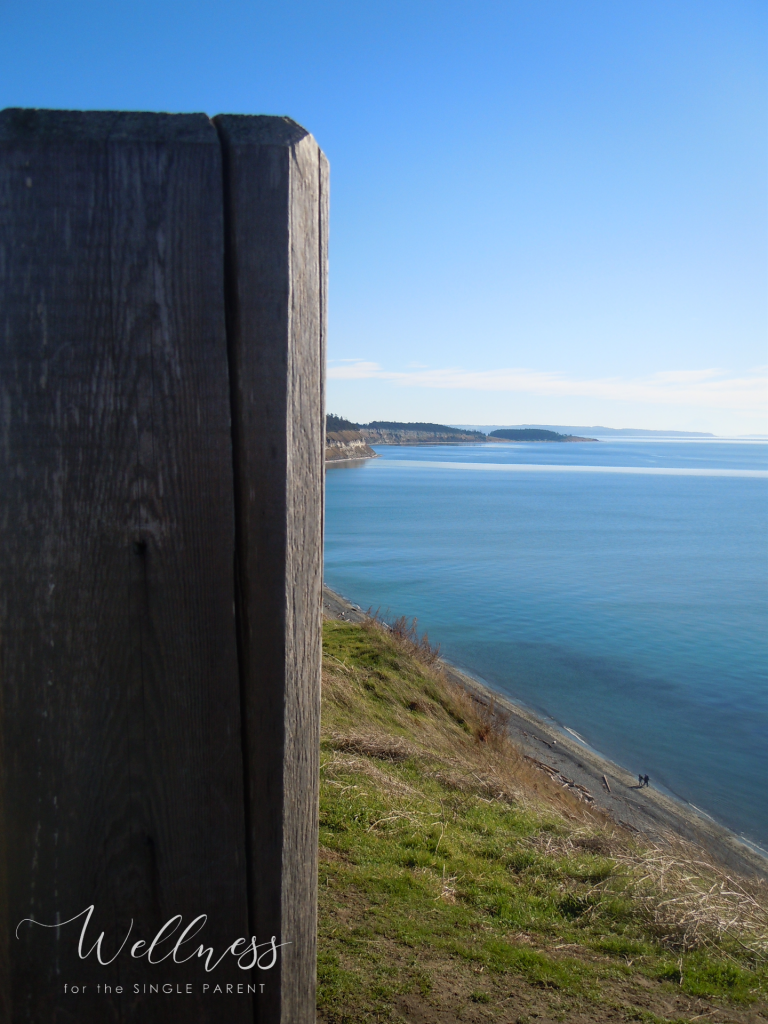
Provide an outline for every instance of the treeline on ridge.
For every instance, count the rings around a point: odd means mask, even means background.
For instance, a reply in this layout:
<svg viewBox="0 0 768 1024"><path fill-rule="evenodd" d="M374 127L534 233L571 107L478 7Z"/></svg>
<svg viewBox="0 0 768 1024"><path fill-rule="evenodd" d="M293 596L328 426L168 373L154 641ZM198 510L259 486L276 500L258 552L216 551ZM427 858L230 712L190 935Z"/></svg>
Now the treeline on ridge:
<svg viewBox="0 0 768 1024"><path fill-rule="evenodd" d="M466 430L435 423L415 422L375 421L365 424L354 423L342 417L332 414L326 414L326 432L363 429L391 431L405 431L432 434L457 435L485 440L485 434L480 431Z"/></svg>
<svg viewBox="0 0 768 1024"><path fill-rule="evenodd" d="M359 425L334 414L326 414L326 433L349 430L359 430Z"/></svg>
<svg viewBox="0 0 768 1024"><path fill-rule="evenodd" d="M479 431L468 430L434 423L416 422L373 421L363 426L369 429L441 434L471 436L484 440L486 435Z"/></svg>

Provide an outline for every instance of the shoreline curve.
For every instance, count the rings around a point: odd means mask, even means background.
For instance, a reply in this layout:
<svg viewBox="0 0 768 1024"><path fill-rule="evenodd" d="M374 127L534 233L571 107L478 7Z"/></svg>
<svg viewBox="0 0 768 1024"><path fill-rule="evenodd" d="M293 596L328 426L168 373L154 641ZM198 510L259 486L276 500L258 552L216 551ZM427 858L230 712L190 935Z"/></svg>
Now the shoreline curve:
<svg viewBox="0 0 768 1024"><path fill-rule="evenodd" d="M483 703L493 702L509 716L508 728L511 739L527 758L563 784L572 786L595 806L608 813L618 825L640 834L652 841L663 841L666 833L672 833L700 847L727 868L743 875L768 879L768 852L726 828L697 807L651 786L638 789L636 776L590 747L566 726L545 718L497 691L480 679L472 676L441 659L446 675ZM323 590L323 617L356 623L362 622L367 616L361 608L324 585Z"/></svg>

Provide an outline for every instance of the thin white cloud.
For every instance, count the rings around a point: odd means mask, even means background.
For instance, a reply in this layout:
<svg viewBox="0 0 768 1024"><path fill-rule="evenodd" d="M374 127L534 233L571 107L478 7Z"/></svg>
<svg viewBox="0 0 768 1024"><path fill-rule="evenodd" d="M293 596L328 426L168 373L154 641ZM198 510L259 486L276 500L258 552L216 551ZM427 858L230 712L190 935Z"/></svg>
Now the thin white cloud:
<svg viewBox="0 0 768 1024"><path fill-rule="evenodd" d="M334 380L352 380L375 379L389 382L398 386L461 390L528 393L543 396L574 396L665 405L744 410L764 410L768 396L768 374L763 366L742 376L731 376L719 369L665 371L638 378L608 377L579 379L567 375L522 368L507 368L485 371L467 371L460 368L390 371L371 361L358 360L331 367L327 375Z"/></svg>

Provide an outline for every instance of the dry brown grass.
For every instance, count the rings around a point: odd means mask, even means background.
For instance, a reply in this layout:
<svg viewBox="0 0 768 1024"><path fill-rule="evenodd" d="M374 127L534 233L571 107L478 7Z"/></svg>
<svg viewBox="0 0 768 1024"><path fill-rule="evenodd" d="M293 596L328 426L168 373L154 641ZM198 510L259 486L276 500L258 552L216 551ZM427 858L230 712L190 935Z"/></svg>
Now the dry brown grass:
<svg viewBox="0 0 768 1024"><path fill-rule="evenodd" d="M446 675L445 666L440 657L440 647L431 645L426 632L419 637L416 618L409 620L403 616L389 625L377 614L369 613L361 626L370 632L381 632L406 655L418 661L443 692L445 697L444 706L448 707L456 720L463 720L470 728L474 739L479 743L486 744L519 760L519 753L509 739L508 731L509 715L493 698L486 700L469 691ZM409 706L410 710L428 714L431 707L422 699L415 697Z"/></svg>
<svg viewBox="0 0 768 1024"><path fill-rule="evenodd" d="M736 878L697 847L670 833L655 843L644 837L642 843L623 829L609 826L596 830L594 821L562 833L544 830L520 843L546 856L562 858L584 851L614 861L614 870L587 895L592 898L589 913L594 915L609 901L619 895L630 898L642 917L648 930L670 949L689 951L709 946L722 948L725 939L735 942L755 960L768 961L768 887L763 880Z"/></svg>
<svg viewBox="0 0 768 1024"><path fill-rule="evenodd" d="M559 832L544 830L523 841L524 845L546 856L560 858L583 852L595 855L615 858L629 853L632 848L632 840L624 830L617 827L612 823L600 828L591 817L575 828L571 823L567 831Z"/></svg>
<svg viewBox="0 0 768 1024"><path fill-rule="evenodd" d="M376 764L369 755L354 756L340 751L331 756L321 759L321 777L331 785L339 786L344 790L357 787L335 781L335 776L347 776L351 773L364 776L373 780L382 791L399 795L417 795L417 791L412 787Z"/></svg>
<svg viewBox="0 0 768 1024"><path fill-rule="evenodd" d="M363 624L364 628L379 628L385 630L394 641L398 645L409 654L417 658L426 665L437 665L440 659L440 645L432 645L426 632L419 636L416 617L410 620L405 616L400 617L390 624L385 622L378 612L369 614Z"/></svg>
<svg viewBox="0 0 768 1024"><path fill-rule="evenodd" d="M358 753L364 756L397 762L401 762L418 755L421 751L412 744L407 743L404 739L383 734L367 733L363 734L350 734L346 735L334 732L327 737L331 746L338 750Z"/></svg>
<svg viewBox="0 0 768 1024"><path fill-rule="evenodd" d="M723 946L723 940L730 939L757 960L768 961L768 893L764 881L735 878L697 848L671 835L665 837L664 845L644 843L643 848L629 851L614 850L612 855L617 865L617 872L594 891L605 899L618 889L631 897L635 906L639 908L649 930L672 948L688 951L708 946Z"/></svg>

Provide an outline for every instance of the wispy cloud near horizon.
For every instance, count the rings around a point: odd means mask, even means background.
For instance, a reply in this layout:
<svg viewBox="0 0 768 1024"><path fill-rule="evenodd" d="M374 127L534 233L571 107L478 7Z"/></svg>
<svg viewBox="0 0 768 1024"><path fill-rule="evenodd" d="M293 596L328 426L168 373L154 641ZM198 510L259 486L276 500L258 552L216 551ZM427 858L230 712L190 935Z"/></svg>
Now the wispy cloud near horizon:
<svg viewBox="0 0 768 1024"><path fill-rule="evenodd" d="M544 396L567 397L584 397L672 406L695 406L712 409L760 410L765 408L768 397L768 367L757 367L742 376L733 376L720 369L672 370L634 378L620 377L575 378L566 374L541 371L528 368L505 368L483 371L467 371L461 368L412 368L402 371L385 370L378 363L364 360L345 360L329 367L328 378L334 380L359 380L372 379L389 382L397 386L476 391L522 393Z"/></svg>

